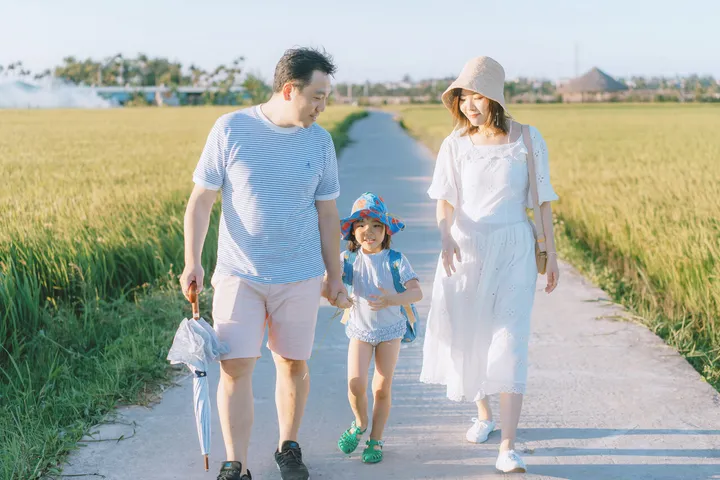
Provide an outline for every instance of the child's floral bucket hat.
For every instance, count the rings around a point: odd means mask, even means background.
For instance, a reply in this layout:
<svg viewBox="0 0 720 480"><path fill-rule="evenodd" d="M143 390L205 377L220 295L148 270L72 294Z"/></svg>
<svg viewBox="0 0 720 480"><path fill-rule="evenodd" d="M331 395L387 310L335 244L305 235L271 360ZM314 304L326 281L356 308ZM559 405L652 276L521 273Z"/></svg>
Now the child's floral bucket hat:
<svg viewBox="0 0 720 480"><path fill-rule="evenodd" d="M392 235L401 231L405 228L405 224L396 217L388 212L383 199L370 192L366 192L357 199L353 205L351 215L341 220L341 230L343 239L348 240L352 232L354 222L361 218L368 218L375 219L386 225L388 235Z"/></svg>

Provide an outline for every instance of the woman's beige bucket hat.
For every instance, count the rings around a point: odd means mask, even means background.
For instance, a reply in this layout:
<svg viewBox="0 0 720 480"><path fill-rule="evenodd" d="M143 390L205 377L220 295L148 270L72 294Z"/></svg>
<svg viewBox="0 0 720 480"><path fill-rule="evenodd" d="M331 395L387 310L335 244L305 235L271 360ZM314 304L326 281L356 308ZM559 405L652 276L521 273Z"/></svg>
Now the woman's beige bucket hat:
<svg viewBox="0 0 720 480"><path fill-rule="evenodd" d="M502 66L495 60L486 56L482 56L471 59L466 63L457 79L448 87L442 95L442 101L446 108L452 109L452 90L459 88L474 91L500 104L508 115L509 113L505 105L504 90L505 73Z"/></svg>

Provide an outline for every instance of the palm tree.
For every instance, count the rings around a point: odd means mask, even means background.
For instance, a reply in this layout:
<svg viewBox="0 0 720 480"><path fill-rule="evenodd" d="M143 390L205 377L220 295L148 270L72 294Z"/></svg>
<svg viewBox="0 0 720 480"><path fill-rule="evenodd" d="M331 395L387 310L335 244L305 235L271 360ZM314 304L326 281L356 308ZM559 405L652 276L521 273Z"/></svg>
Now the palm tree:
<svg viewBox="0 0 720 480"><path fill-rule="evenodd" d="M199 86L203 78L207 75L206 72L193 64L190 66L191 78L191 84L195 87Z"/></svg>

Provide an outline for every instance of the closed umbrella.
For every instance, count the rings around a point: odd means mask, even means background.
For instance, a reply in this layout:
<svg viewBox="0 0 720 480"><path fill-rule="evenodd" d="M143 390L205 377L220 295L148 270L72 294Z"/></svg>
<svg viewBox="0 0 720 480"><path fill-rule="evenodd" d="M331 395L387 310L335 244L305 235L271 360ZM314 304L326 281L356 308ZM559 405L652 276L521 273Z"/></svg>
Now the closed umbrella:
<svg viewBox="0 0 720 480"><path fill-rule="evenodd" d="M221 355L228 352L227 347L219 342L215 332L207 322L200 317L196 282L193 282L189 289L189 297L192 304L193 319L183 319L176 333L167 358L173 364L185 364L193 376L193 401L197 431L204 460L205 470L209 471L209 459L211 435L211 407L207 373L209 365Z"/></svg>

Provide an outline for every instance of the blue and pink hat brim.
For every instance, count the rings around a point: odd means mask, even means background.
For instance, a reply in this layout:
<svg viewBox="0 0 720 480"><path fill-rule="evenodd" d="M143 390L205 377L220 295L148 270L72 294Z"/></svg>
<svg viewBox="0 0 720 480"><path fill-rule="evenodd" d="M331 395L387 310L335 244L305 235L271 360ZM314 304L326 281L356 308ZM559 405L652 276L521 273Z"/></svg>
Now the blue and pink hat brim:
<svg viewBox="0 0 720 480"><path fill-rule="evenodd" d="M386 225L388 234L393 235L401 231L405 228L405 224L399 219L393 215L376 211L371 208L356 211L351 216L341 219L341 232L344 240L349 240L352 233L354 223L361 218L366 218L375 219Z"/></svg>

